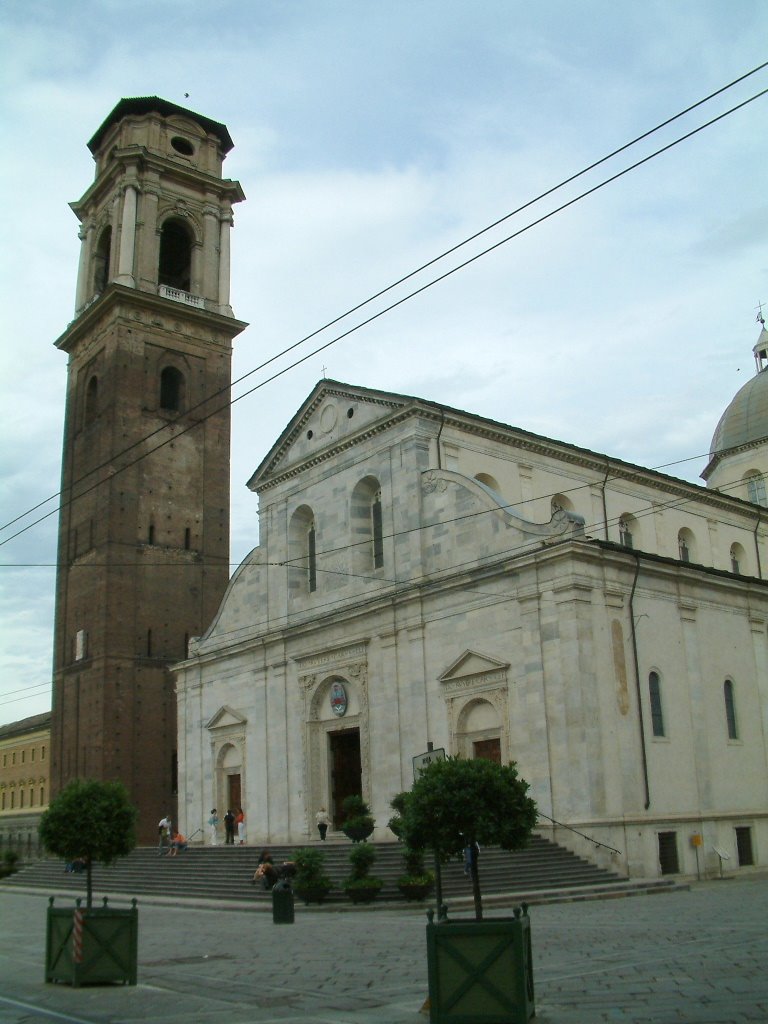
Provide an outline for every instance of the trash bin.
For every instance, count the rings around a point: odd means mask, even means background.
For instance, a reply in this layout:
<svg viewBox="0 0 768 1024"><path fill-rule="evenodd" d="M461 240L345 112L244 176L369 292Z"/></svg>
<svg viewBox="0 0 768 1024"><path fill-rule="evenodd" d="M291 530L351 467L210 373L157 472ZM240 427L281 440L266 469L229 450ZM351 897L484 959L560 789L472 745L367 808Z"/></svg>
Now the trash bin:
<svg viewBox="0 0 768 1024"><path fill-rule="evenodd" d="M273 915L273 923L277 924L294 923L294 907L293 894L290 882L286 879L281 879L273 886L272 893Z"/></svg>

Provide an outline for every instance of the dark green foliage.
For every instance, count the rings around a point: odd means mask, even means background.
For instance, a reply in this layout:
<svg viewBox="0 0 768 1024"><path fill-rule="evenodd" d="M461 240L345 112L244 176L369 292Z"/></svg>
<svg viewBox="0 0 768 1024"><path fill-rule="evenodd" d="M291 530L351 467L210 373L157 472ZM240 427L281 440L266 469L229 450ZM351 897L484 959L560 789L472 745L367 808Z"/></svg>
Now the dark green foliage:
<svg viewBox="0 0 768 1024"><path fill-rule="evenodd" d="M356 890L380 890L383 885L383 880L370 875L370 870L376 858L375 848L370 844L365 842L361 842L354 845L350 854L351 873L344 883L344 889L348 892Z"/></svg>
<svg viewBox="0 0 768 1024"><path fill-rule="evenodd" d="M78 780L69 784L52 802L41 818L39 829L40 840L46 850L69 861L81 857L86 861L88 906L91 904L91 869L94 862L109 864L131 852L136 845L135 826L137 814L122 783Z"/></svg>
<svg viewBox="0 0 768 1024"><path fill-rule="evenodd" d="M2 861L0 864L0 877L6 877L17 871L17 864L20 858L18 852L11 850L6 850L2 856Z"/></svg>
<svg viewBox="0 0 768 1024"><path fill-rule="evenodd" d="M359 795L349 795L343 802L342 806L344 814L344 819L342 825L342 831L356 843L366 839L373 831L375 823L368 806Z"/></svg>
<svg viewBox="0 0 768 1024"><path fill-rule="evenodd" d="M355 845L350 854L350 862L352 866L352 879L358 879L366 877L376 858L376 852L371 844L363 842Z"/></svg>
<svg viewBox="0 0 768 1024"><path fill-rule="evenodd" d="M333 887L330 878L323 873L325 857L321 850L311 849L299 849L294 852L293 860L296 870L293 880L294 887L297 891L319 888L328 891Z"/></svg>
<svg viewBox="0 0 768 1024"><path fill-rule="evenodd" d="M527 796L528 784L519 777L514 763L505 767L483 759L448 758L433 763L420 775L410 792L398 794L391 804L398 812L393 830L412 850L434 849L442 862L460 856L468 846L499 846L509 851L525 847L537 820L536 804ZM472 858L471 873L477 919L483 917L476 860Z"/></svg>

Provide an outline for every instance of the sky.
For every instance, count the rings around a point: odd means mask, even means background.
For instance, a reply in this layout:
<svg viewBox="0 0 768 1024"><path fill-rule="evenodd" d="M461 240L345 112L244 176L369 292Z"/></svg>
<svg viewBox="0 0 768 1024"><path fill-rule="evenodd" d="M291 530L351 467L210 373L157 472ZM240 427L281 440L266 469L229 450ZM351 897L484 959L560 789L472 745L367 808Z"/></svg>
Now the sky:
<svg viewBox="0 0 768 1024"><path fill-rule="evenodd" d="M86 143L121 97L158 95L226 124L235 143L224 173L240 181L248 200L235 208L231 292L234 314L251 325L235 342L235 379L465 239L768 60L768 5L762 0L539 1L497 0L238 0L5 0L0 10L2 157L2 437L0 481L0 546L0 724L49 710L56 550L56 495L59 485L67 357L52 344L73 318L78 254L77 221L69 206L93 180L94 164ZM235 395L258 388L233 405L231 571L258 542L257 499L244 484L321 376L433 400L698 482L718 418L737 390L753 373L759 302L768 310L768 94L532 227L315 356L312 350L413 290L768 87L767 68L502 224L235 387Z"/></svg>

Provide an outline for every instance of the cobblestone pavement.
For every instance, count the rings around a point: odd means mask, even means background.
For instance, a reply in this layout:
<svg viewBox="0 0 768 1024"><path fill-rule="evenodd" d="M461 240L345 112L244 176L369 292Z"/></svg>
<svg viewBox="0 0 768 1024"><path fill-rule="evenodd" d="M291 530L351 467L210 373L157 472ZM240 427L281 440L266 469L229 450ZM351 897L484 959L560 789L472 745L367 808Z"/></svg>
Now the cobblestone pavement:
<svg viewBox="0 0 768 1024"><path fill-rule="evenodd" d="M139 983L136 987L104 986L78 989L43 983L46 899L0 889L0 1021L18 1024L131 1024L136 1021L194 1024L368 1024L425 1024L428 1017L419 1013L427 992L424 911L373 910L359 911L297 909L295 924L275 926L268 912L140 903ZM754 878L695 884L689 892L531 907L538 1024L599 1024L604 1021L637 1024L737 1024L768 1021L768 880Z"/></svg>

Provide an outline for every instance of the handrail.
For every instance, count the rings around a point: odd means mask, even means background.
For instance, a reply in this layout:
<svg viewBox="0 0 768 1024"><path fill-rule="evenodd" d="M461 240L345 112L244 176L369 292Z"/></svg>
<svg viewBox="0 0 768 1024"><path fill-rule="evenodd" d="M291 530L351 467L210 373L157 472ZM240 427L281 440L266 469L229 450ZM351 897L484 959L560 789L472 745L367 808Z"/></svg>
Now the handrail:
<svg viewBox="0 0 768 1024"><path fill-rule="evenodd" d="M615 853L621 855L621 851L608 845L596 840L582 832L564 823L558 821L539 811L538 816L546 819L557 826L565 828L586 839L598 847L602 847Z"/></svg>

